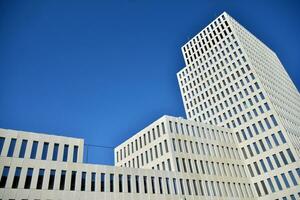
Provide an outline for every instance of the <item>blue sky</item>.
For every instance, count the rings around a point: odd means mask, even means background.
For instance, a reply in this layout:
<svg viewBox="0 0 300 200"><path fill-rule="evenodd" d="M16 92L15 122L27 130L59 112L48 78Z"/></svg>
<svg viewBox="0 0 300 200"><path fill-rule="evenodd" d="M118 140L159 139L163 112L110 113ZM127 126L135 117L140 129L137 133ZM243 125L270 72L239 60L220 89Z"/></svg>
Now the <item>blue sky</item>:
<svg viewBox="0 0 300 200"><path fill-rule="evenodd" d="M278 0L267 1L263 0L251 1L216 0L199 1L193 0L181 1L177 0L153 1L148 0L108 1L26 1L2 0L0 4L0 127L4 128L85 138L85 143L114 147L164 114L179 116L185 116L175 73L185 65L179 48L223 11L227 12L276 52L298 89L300 88L300 36L300 7L297 1ZM89 149L89 162L109 164L113 164L113 153L112 149L93 148Z"/></svg>

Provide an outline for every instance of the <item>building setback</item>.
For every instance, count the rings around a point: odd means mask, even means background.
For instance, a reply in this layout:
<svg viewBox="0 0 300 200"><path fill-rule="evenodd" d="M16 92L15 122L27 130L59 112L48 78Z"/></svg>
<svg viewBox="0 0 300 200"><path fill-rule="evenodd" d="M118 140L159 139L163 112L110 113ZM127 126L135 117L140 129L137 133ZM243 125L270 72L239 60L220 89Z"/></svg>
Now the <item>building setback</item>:
<svg viewBox="0 0 300 200"><path fill-rule="evenodd" d="M198 34L182 47L186 66L176 74L178 79L187 118L163 116L115 148L115 166L97 165L83 162L84 140L73 138L11 130L0 129L0 199L6 200L11 199L102 199L106 200L133 199L179 199L231 199L269 199L292 200L300 198L300 109L300 97L298 91L274 52L256 38L226 13L223 13Z"/></svg>

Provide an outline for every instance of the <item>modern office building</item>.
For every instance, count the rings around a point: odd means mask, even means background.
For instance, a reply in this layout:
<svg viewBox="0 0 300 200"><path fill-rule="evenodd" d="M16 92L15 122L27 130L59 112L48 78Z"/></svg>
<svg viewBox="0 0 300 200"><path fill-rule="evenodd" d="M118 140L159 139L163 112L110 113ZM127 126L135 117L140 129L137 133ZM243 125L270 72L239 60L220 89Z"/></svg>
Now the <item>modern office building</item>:
<svg viewBox="0 0 300 200"><path fill-rule="evenodd" d="M227 14L223 13L203 30L182 47L186 66L177 75L186 113L187 119L168 116L163 116L115 148L115 166L96 165L83 162L84 140L80 139L10 130L0 129L0 199L102 199L106 200L133 199L171 199L219 199L229 200L236 199L267 199L292 200L300 198L300 105L299 93L281 64L275 53L268 48Z"/></svg>

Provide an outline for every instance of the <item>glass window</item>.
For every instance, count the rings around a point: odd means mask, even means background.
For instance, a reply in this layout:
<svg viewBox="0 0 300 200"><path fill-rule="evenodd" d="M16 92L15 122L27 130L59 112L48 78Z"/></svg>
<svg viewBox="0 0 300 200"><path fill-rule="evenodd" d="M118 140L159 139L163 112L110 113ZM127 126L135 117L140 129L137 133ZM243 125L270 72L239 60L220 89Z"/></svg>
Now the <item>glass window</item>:
<svg viewBox="0 0 300 200"><path fill-rule="evenodd" d="M276 154L273 154L273 157L278 168L282 166L281 165L278 159Z"/></svg>
<svg viewBox="0 0 300 200"><path fill-rule="evenodd" d="M19 158L24 158L26 150L27 142L29 141L25 140L22 140L21 146L19 154Z"/></svg>
<svg viewBox="0 0 300 200"><path fill-rule="evenodd" d="M100 191L103 192L105 191L105 174L103 173L101 173L100 178L101 185L100 186Z"/></svg>
<svg viewBox="0 0 300 200"><path fill-rule="evenodd" d="M5 139L6 138L0 137L0 155L1 157L2 150L4 145Z"/></svg>
<svg viewBox="0 0 300 200"><path fill-rule="evenodd" d="M42 189L44 176L45 169L40 169L39 172L37 183L36 189Z"/></svg>
<svg viewBox="0 0 300 200"><path fill-rule="evenodd" d="M81 191L85 191L86 183L86 172L82 172L81 179Z"/></svg>
<svg viewBox="0 0 300 200"><path fill-rule="evenodd" d="M279 190L282 190L283 189L278 177L276 176L274 176L275 181Z"/></svg>
<svg viewBox="0 0 300 200"><path fill-rule="evenodd" d="M148 191L147 186L147 176L144 176L143 179L144 188L144 192L146 195Z"/></svg>
<svg viewBox="0 0 300 200"><path fill-rule="evenodd" d="M10 144L9 149L7 155L7 157L13 157L14 150L16 142L16 139L12 138Z"/></svg>
<svg viewBox="0 0 300 200"><path fill-rule="evenodd" d="M55 143L54 146L53 150L52 159L53 161L57 161L58 152L59 146L59 144Z"/></svg>
<svg viewBox="0 0 300 200"><path fill-rule="evenodd" d="M272 137L275 144L277 147L279 144L279 143L275 135L276 134L272 134Z"/></svg>
<svg viewBox="0 0 300 200"><path fill-rule="evenodd" d="M60 183L60 187L59 185L60 189L59 187L60 190L64 190L65 186L66 172L67 171L63 170L61 172Z"/></svg>
<svg viewBox="0 0 300 200"><path fill-rule="evenodd" d="M267 180L272 192L275 192L275 189L273 184L270 178L267 179Z"/></svg>
<svg viewBox="0 0 300 200"><path fill-rule="evenodd" d="M169 178L166 178L166 184L167 194L170 194L170 187Z"/></svg>
<svg viewBox="0 0 300 200"><path fill-rule="evenodd" d="M56 170L52 169L51 168L50 173L49 181L48 188L49 190L53 190L55 177Z"/></svg>
<svg viewBox="0 0 300 200"><path fill-rule="evenodd" d="M289 164L288 163L288 162L283 152L282 151L280 152L279 153L285 165Z"/></svg>
<svg viewBox="0 0 300 200"><path fill-rule="evenodd" d="M114 174L110 174L110 192L113 192L114 190Z"/></svg>
<svg viewBox="0 0 300 200"><path fill-rule="evenodd" d="M15 171L14 180L13 178L12 188L18 188L19 181L21 172L21 167L17 167Z"/></svg>
<svg viewBox="0 0 300 200"><path fill-rule="evenodd" d="M266 157L268 164L271 170L275 169L274 168L272 163L270 157Z"/></svg>
<svg viewBox="0 0 300 200"><path fill-rule="evenodd" d="M42 154L42 158L40 159L45 160L47 159L47 155L49 143L45 142L44 143Z"/></svg>
<svg viewBox="0 0 300 200"><path fill-rule="evenodd" d="M184 187L183 184L183 180L181 179L179 179L180 187L182 196L183 195L185 195Z"/></svg>
<svg viewBox="0 0 300 200"><path fill-rule="evenodd" d="M73 162L77 162L78 156L78 146L74 146L73 155Z"/></svg>
<svg viewBox="0 0 300 200"><path fill-rule="evenodd" d="M279 125L278 124L274 116L272 115L270 116L272 121L274 125L275 126Z"/></svg>
<svg viewBox="0 0 300 200"><path fill-rule="evenodd" d="M282 172L281 176L284 181L284 182L286 186L286 188L290 188L290 185L287 179L285 174L283 173Z"/></svg>
<svg viewBox="0 0 300 200"><path fill-rule="evenodd" d="M295 162L295 159L290 149L287 149L288 154L291 160L291 162Z"/></svg>
<svg viewBox="0 0 300 200"><path fill-rule="evenodd" d="M36 142L35 140L32 145L30 158L33 159L37 158L36 157L37 150L38 144L37 140Z"/></svg>
<svg viewBox="0 0 300 200"><path fill-rule="evenodd" d="M71 178L70 190L73 191L75 190L76 180L76 171L72 171Z"/></svg>
<svg viewBox="0 0 300 200"><path fill-rule="evenodd" d="M158 178L159 184L159 190L160 194L163 194L162 181L162 177L160 177Z"/></svg>
<svg viewBox="0 0 300 200"><path fill-rule="evenodd" d="M28 168L26 177L25 182L24 189L30 189L31 185L32 176L33 172L33 168Z"/></svg>
<svg viewBox="0 0 300 200"><path fill-rule="evenodd" d="M281 139L282 143L286 143L286 140L284 136L283 135L282 131L278 131L278 133Z"/></svg>
<svg viewBox="0 0 300 200"><path fill-rule="evenodd" d="M131 193L131 175L127 175L127 192L130 193Z"/></svg>
<svg viewBox="0 0 300 200"><path fill-rule="evenodd" d="M295 186L298 185L298 184L295 177L294 176L292 171L290 171L288 172L290 177L292 181Z"/></svg>
<svg viewBox="0 0 300 200"><path fill-rule="evenodd" d="M177 185L176 180L177 179L173 178L173 182L174 192L176 196L178 192L177 191Z"/></svg>
<svg viewBox="0 0 300 200"><path fill-rule="evenodd" d="M10 167L6 166L3 168L1 179L0 182L0 188L5 188L5 187L7 180L9 172Z"/></svg>
<svg viewBox="0 0 300 200"><path fill-rule="evenodd" d="M262 159L261 158L260 163L262 167L264 172L267 172L267 169Z"/></svg>
<svg viewBox="0 0 300 200"><path fill-rule="evenodd" d="M122 193L123 191L123 175L121 174L119 174L119 192Z"/></svg>
<svg viewBox="0 0 300 200"><path fill-rule="evenodd" d="M135 183L136 187L136 193L139 193L140 189L139 188L139 177L137 174L135 177L135 181L136 185Z"/></svg>
<svg viewBox="0 0 300 200"><path fill-rule="evenodd" d="M69 145L64 145L63 159L64 163L65 162L68 160L68 151Z"/></svg>
<svg viewBox="0 0 300 200"><path fill-rule="evenodd" d="M151 179L152 193L155 194L155 179L152 175Z"/></svg>
<svg viewBox="0 0 300 200"><path fill-rule="evenodd" d="M95 184L96 178L96 174L97 173L93 172L91 174L91 191L95 191Z"/></svg>

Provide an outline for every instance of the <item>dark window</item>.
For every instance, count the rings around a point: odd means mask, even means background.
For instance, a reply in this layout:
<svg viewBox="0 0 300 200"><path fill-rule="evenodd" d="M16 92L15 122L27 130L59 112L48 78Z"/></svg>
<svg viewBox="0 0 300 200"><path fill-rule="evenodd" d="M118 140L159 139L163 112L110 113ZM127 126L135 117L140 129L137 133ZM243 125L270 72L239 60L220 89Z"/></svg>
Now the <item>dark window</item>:
<svg viewBox="0 0 300 200"><path fill-rule="evenodd" d="M65 186L66 172L67 171L63 170L61 172L60 183L60 187L59 185L60 189L59 187L60 190L64 190Z"/></svg>
<svg viewBox="0 0 300 200"><path fill-rule="evenodd" d="M287 149L288 154L292 162L295 162L295 159L290 149Z"/></svg>
<svg viewBox="0 0 300 200"><path fill-rule="evenodd" d="M64 162L66 162L68 158L68 151L69 145L64 145L63 159Z"/></svg>
<svg viewBox="0 0 300 200"><path fill-rule="evenodd" d="M127 175L127 189L128 193L131 193L131 175Z"/></svg>
<svg viewBox="0 0 300 200"><path fill-rule="evenodd" d="M179 179L180 187L182 196L183 195L185 195L183 183L183 180L181 179Z"/></svg>
<svg viewBox="0 0 300 200"><path fill-rule="evenodd" d="M136 193L139 193L139 176L135 176L136 189Z"/></svg>
<svg viewBox="0 0 300 200"><path fill-rule="evenodd" d="M78 156L78 146L74 146L73 157L73 162L77 162Z"/></svg>
<svg viewBox="0 0 300 200"><path fill-rule="evenodd" d="M110 192L113 192L114 190L114 174L110 174Z"/></svg>
<svg viewBox="0 0 300 200"><path fill-rule="evenodd" d="M33 172L33 168L28 168L26 177L25 182L24 189L30 189L31 185L32 176Z"/></svg>
<svg viewBox="0 0 300 200"><path fill-rule="evenodd" d="M286 140L284 136L283 135L282 131L278 131L278 133L281 139L282 143L286 143Z"/></svg>
<svg viewBox="0 0 300 200"><path fill-rule="evenodd" d="M158 180L159 182L159 188L160 194L163 194L162 182L162 178L160 176Z"/></svg>
<svg viewBox="0 0 300 200"><path fill-rule="evenodd" d="M170 184L169 186L170 182L169 184L169 178L166 178L166 182L167 194L170 194ZM197 195L197 194L196 193L196 195Z"/></svg>
<svg viewBox="0 0 300 200"><path fill-rule="evenodd" d="M54 185L55 175L56 171L52 169L50 172L49 182L48 187L49 190L53 190Z"/></svg>
<svg viewBox="0 0 300 200"><path fill-rule="evenodd" d="M15 171L14 180L13 178L12 188L18 188L19 181L21 172L21 167L17 167Z"/></svg>
<svg viewBox="0 0 300 200"><path fill-rule="evenodd" d="M53 161L57 161L58 154L59 144L55 143L54 146L53 150L52 159Z"/></svg>
<svg viewBox="0 0 300 200"><path fill-rule="evenodd" d="M99 178L101 178L100 183L101 181L100 190L102 192L106 191L105 190L105 174L103 173L101 173L101 177Z"/></svg>
<svg viewBox="0 0 300 200"><path fill-rule="evenodd" d="M178 192L177 191L177 185L176 180L177 179L173 178L173 182L174 192L176 196Z"/></svg>
<svg viewBox="0 0 300 200"><path fill-rule="evenodd" d="M4 188L6 184L9 172L10 167L6 166L3 168L1 179L0 182L0 188Z"/></svg>
<svg viewBox="0 0 300 200"><path fill-rule="evenodd" d="M39 172L37 183L36 189L42 189L43 184L44 174L45 170L44 169L40 169Z"/></svg>
<svg viewBox="0 0 300 200"><path fill-rule="evenodd" d="M93 172L91 175L91 191L95 191L95 185L96 177L96 173Z"/></svg>
<svg viewBox="0 0 300 200"><path fill-rule="evenodd" d="M152 189L152 193L155 194L155 177L151 177L151 183Z"/></svg>
<svg viewBox="0 0 300 200"><path fill-rule="evenodd" d="M14 150L16 142L16 139L11 139L10 145L9 148L7 155L7 157L13 157Z"/></svg>
<svg viewBox="0 0 300 200"><path fill-rule="evenodd" d="M143 178L144 188L144 192L146 195L148 191L147 188L147 177L145 176Z"/></svg>
<svg viewBox="0 0 300 200"><path fill-rule="evenodd" d="M40 159L45 160L46 160L47 156L48 149L49 143L45 142L44 143L44 144L42 152L42 158Z"/></svg>
<svg viewBox="0 0 300 200"><path fill-rule="evenodd" d="M74 191L75 190L76 180L76 171L72 171L71 177L71 181L70 190Z"/></svg>
<svg viewBox="0 0 300 200"><path fill-rule="evenodd" d="M37 150L38 144L37 140L36 142L35 140L32 145L30 158L33 159L37 158L36 157Z"/></svg>
<svg viewBox="0 0 300 200"><path fill-rule="evenodd" d="M6 138L0 137L0 155L1 157L1 153L4 145L5 139Z"/></svg>
<svg viewBox="0 0 300 200"><path fill-rule="evenodd" d="M19 154L19 158L24 158L26 150L27 144L28 141L26 140L22 140L21 147Z"/></svg>
<svg viewBox="0 0 300 200"><path fill-rule="evenodd" d="M123 175L119 174L119 192L123 192Z"/></svg>
<svg viewBox="0 0 300 200"><path fill-rule="evenodd" d="M86 172L82 172L81 181L81 191L85 191L86 179Z"/></svg>

